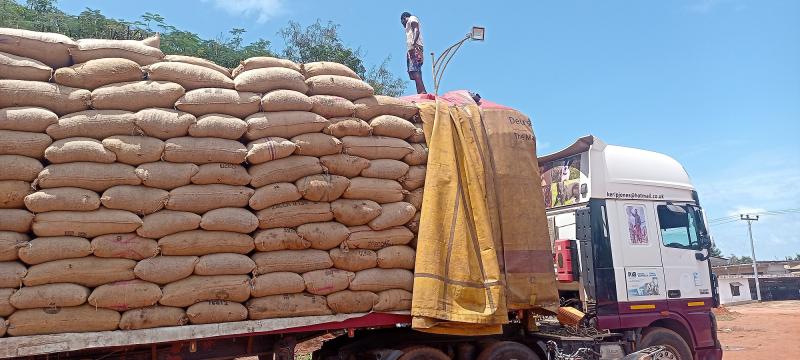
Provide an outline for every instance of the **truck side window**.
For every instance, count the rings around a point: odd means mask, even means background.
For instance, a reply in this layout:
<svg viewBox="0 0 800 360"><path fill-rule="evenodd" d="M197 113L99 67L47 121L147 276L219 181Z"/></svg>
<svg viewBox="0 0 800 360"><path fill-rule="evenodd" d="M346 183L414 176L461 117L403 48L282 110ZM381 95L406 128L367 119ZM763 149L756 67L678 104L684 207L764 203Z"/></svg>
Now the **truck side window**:
<svg viewBox="0 0 800 360"><path fill-rule="evenodd" d="M664 245L668 247L684 249L699 250L699 246L698 242L694 216L684 207L672 205L659 205L657 208L662 241Z"/></svg>

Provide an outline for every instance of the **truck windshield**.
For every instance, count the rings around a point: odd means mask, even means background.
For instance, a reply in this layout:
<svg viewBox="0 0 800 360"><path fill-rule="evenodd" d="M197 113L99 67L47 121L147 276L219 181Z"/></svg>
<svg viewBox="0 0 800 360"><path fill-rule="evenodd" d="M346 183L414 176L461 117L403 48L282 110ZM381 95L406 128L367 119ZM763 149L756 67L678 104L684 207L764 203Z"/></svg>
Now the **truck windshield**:
<svg viewBox="0 0 800 360"><path fill-rule="evenodd" d="M697 236L696 221L694 213L685 207L681 206L658 205L657 209L662 241L665 246L684 249L699 250L700 248Z"/></svg>

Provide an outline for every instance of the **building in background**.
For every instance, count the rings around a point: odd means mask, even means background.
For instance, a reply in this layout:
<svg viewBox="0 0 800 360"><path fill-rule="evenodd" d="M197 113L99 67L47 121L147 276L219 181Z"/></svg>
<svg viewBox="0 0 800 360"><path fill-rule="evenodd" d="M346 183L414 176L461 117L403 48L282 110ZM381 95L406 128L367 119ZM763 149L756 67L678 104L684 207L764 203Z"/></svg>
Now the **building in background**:
<svg viewBox="0 0 800 360"><path fill-rule="evenodd" d="M791 300L800 300L800 261L758 261L757 266L762 296L762 301ZM752 263L734 264L729 264L726 258L712 258L712 270L718 277L719 282L720 302L724 304L732 304L748 302L756 300L756 292Z"/></svg>

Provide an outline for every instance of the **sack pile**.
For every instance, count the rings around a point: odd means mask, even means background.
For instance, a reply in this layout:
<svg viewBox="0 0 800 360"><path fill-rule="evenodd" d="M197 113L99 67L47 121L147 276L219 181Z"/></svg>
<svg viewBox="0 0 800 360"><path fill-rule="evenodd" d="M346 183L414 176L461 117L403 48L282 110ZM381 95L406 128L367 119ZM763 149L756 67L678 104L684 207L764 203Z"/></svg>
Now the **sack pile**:
<svg viewBox="0 0 800 360"><path fill-rule="evenodd" d="M410 309L415 253L413 245L421 207L427 152L423 130L411 122L418 109L407 101L373 94L373 89L348 67L327 61L300 65L284 59L261 57L247 59L232 71L204 59L162 54L155 38L144 41L72 40L62 35L0 28L0 335L23 335L161 327L283 317Z"/></svg>

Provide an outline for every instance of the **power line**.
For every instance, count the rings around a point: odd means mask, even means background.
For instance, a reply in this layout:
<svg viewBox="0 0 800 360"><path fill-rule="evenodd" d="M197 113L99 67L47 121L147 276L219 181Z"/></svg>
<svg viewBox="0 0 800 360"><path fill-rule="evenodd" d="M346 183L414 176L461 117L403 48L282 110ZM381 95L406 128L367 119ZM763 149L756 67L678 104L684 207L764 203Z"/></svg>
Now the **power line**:
<svg viewBox="0 0 800 360"><path fill-rule="evenodd" d="M771 210L767 210L760 212L753 212L748 214L757 215L784 215L791 214L800 213L800 208L789 208L791 209ZM733 215L729 216L708 220L709 225L720 225L735 222L739 220L739 215Z"/></svg>

